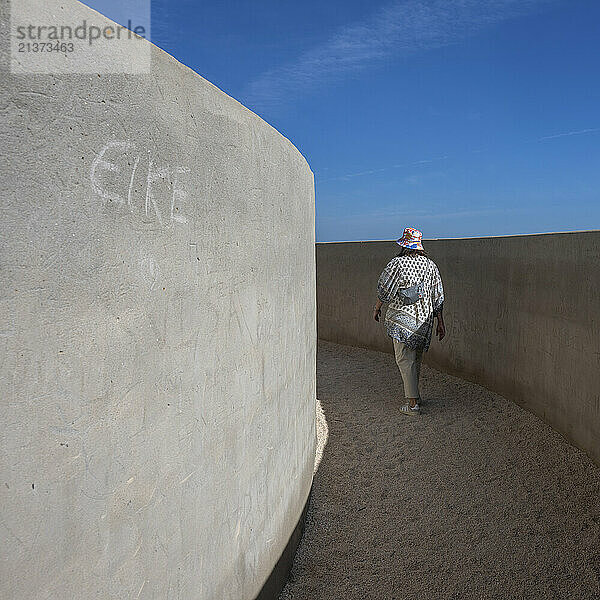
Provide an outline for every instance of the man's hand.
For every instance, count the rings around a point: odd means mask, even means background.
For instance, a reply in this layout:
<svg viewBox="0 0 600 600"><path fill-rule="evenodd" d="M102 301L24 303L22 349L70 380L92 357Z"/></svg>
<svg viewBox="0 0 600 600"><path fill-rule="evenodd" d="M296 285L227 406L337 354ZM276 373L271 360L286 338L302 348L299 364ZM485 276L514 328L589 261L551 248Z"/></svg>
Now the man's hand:
<svg viewBox="0 0 600 600"><path fill-rule="evenodd" d="M446 332L445 325L442 319L438 318L437 321L436 334L440 342L445 336Z"/></svg>

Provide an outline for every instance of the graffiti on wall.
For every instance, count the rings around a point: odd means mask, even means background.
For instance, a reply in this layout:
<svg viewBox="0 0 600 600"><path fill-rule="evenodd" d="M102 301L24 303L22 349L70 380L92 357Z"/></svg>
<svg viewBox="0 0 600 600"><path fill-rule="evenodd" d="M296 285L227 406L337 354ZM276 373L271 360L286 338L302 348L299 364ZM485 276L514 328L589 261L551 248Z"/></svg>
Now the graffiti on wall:
<svg viewBox="0 0 600 600"><path fill-rule="evenodd" d="M166 165L158 162L149 151L140 150L135 142L118 140L109 141L96 155L90 169L90 179L93 192L107 204L122 208L135 217L145 222L154 222L165 228L187 223L185 212L185 203L189 196L186 186L186 174L191 173L189 168L176 165Z"/></svg>

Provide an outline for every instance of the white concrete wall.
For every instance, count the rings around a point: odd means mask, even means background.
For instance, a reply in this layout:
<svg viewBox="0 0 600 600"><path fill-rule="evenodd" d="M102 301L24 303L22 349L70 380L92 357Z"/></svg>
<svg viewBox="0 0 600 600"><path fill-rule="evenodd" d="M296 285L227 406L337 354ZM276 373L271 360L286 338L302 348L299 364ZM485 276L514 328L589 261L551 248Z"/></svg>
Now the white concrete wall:
<svg viewBox="0 0 600 600"><path fill-rule="evenodd" d="M306 162L289 141L247 109L160 50L152 48L152 75L11 76L2 64L0 92L1 270L1 421L0 502L2 506L0 597L8 599L251 599L256 595L282 552L300 516L311 486L315 444L315 301L313 176ZM65 13L77 5L71 0L62 1ZM7 5L1 7L4 33Z"/></svg>

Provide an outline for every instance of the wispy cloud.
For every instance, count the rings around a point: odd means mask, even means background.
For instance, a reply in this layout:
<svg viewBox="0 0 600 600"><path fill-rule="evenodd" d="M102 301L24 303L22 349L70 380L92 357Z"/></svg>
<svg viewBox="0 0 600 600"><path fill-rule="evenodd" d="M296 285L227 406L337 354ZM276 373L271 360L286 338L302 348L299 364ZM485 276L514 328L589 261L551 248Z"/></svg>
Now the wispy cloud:
<svg viewBox="0 0 600 600"><path fill-rule="evenodd" d="M579 135L600 132L600 128L589 128L585 129L560 133L552 135L545 136L538 139L537 141L541 141L559 138Z"/></svg>
<svg viewBox="0 0 600 600"><path fill-rule="evenodd" d="M350 239L355 235L354 231L362 230L367 222L374 231L380 232L376 235L383 235L392 238L395 234L384 234L380 233L403 223L412 223L416 225L420 223L428 223L429 228L438 223L443 223L462 219L467 220L480 217L496 217L522 214L532 211L531 207L524 206L512 207L487 206L449 210L440 206L436 209L416 210L413 205L393 208L389 207L383 210L356 212L338 212L319 216L318 224L321 229L330 227L350 229L350 236L346 239Z"/></svg>
<svg viewBox="0 0 600 600"><path fill-rule="evenodd" d="M392 170L393 169L429 165L439 161L446 160L450 157L446 154L445 156L399 164L384 167L365 170L322 179L321 182L340 181L348 181L353 178L376 174ZM573 136L596 133L600 133L600 128L585 128L587 129L576 130L549 135L534 139L523 140L515 143L515 148L524 145L533 144L544 141ZM493 148L479 148L468 152L471 154L481 154L493 150ZM417 183L420 175L413 175L404 180L408 183Z"/></svg>
<svg viewBox="0 0 600 600"><path fill-rule="evenodd" d="M371 175L395 169L424 166L425 165L430 165L439 161L447 160L449 158L446 154L445 156L437 157L429 159L425 159L403 163L396 164L379 168L375 168L356 172L349 173L321 180L322 182L331 181L347 181L357 177Z"/></svg>
<svg viewBox="0 0 600 600"><path fill-rule="evenodd" d="M454 44L489 27L507 20L525 15L557 2L556 0L428 0L407 0L387 5L365 21L344 26L333 34L327 41L308 50L291 63L268 70L249 83L243 100L257 110L273 107L299 95L313 91L326 83L359 71L381 60L395 56L401 56Z"/></svg>

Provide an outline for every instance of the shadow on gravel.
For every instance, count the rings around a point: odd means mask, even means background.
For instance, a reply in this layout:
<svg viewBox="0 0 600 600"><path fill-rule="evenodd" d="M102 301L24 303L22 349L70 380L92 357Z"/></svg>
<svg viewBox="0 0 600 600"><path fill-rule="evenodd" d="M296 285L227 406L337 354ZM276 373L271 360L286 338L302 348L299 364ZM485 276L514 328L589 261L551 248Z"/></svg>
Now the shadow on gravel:
<svg viewBox="0 0 600 600"><path fill-rule="evenodd" d="M422 372L423 414L419 417L406 417L397 412L402 400L402 384L392 355L320 342L318 360L318 396L326 421L318 427L322 441L328 428L328 438L315 478L304 538L299 548L289 582L280 600L427 599L600 599L598 564L600 541L600 471L586 455L571 446L543 422L503 398L477 386L424 367Z"/></svg>

